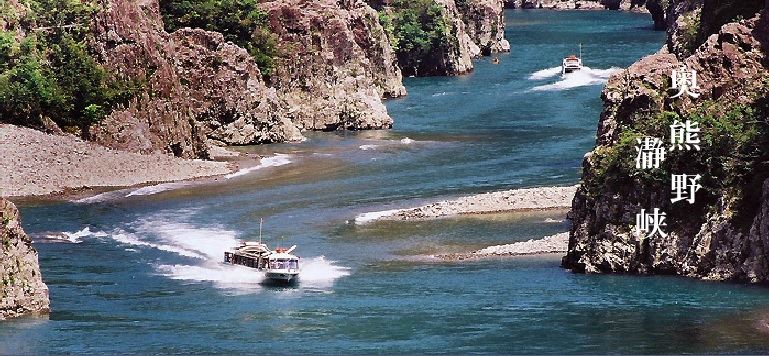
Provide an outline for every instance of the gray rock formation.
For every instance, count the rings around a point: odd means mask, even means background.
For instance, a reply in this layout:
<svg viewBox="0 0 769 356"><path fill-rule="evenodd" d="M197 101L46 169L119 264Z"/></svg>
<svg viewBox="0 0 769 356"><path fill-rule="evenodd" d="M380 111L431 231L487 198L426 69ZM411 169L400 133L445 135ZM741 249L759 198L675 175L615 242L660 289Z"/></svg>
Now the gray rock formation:
<svg viewBox="0 0 769 356"><path fill-rule="evenodd" d="M0 320L27 315L40 315L49 313L50 306L47 286L43 283L38 262L37 253L33 247L30 239L20 226L18 211L14 204L0 197L0 248L3 252L0 256L0 294Z"/></svg>
<svg viewBox="0 0 769 356"><path fill-rule="evenodd" d="M457 7L466 26L466 31L471 39L480 49L481 55L489 55L493 53L504 52L510 51L510 44L504 37L504 5L502 0L465 0L457 2Z"/></svg>
<svg viewBox="0 0 769 356"><path fill-rule="evenodd" d="M349 129L353 130L389 128L393 123L381 99L406 95L395 54L379 21L377 12L363 2L326 0L311 1L297 0L277 0L265 2L259 5L268 13L270 28L279 37L280 54L269 84L276 88L280 97L290 109L287 114L300 129L323 130Z"/></svg>
<svg viewBox="0 0 769 356"><path fill-rule="evenodd" d="M279 99L275 90L266 87L255 63L245 50L225 41L221 34L200 30L184 29L170 35L164 31L157 1L112 0L96 16L92 28L95 38L94 47L107 67L119 76L127 78L144 78L147 84L145 92L130 102L127 108L116 110L99 123L90 128L90 139L109 147L139 152L165 151L183 157L206 157L208 139L225 144L249 144L277 142L299 139L301 135L288 118L286 107Z"/></svg>
<svg viewBox="0 0 769 356"><path fill-rule="evenodd" d="M280 39L280 56L268 87L253 60L244 49L225 41L221 34L195 29L182 29L171 34L164 32L157 1L111 0L94 20L95 48L106 65L119 76L127 78L145 78L147 85L145 92L130 102L128 107L116 110L89 130L91 139L106 146L138 152L165 151L184 157L208 157L208 144L239 145L290 141L302 138L299 129L321 130L389 128L393 123L382 102L383 98L406 95L394 53L378 20L377 13L363 2L326 0L309 2L301 0L268 1L260 4L268 14L270 27Z"/></svg>
<svg viewBox="0 0 769 356"><path fill-rule="evenodd" d="M759 17L725 25L689 55L684 52L671 54L661 53L647 57L611 78L603 92L604 108L599 125L597 147L587 155L583 165L583 182L575 197L570 215L574 223L569 240L569 250L563 261L563 266L577 272L604 273L671 274L714 280L734 280L760 283L769 281L769 171L763 165L751 163L738 152L733 152L735 143L703 149L704 163L681 156L669 156L669 167L679 173L700 172L708 176L705 181L712 190L699 193L697 206L675 206L670 203L669 175L659 180L642 174L635 174L631 163L635 153L623 140L635 131L645 135L654 130L662 112L673 112L683 117L698 115L717 121L703 123L703 134L721 138L714 141L703 140L703 145L717 145L724 140L733 140L740 133L757 131L756 135L769 135L762 124L738 117L727 117L738 108L766 114L769 88L769 20L765 14ZM634 232L635 216L641 208L657 207L669 213L667 236L641 237ZM701 97L695 100L690 98L670 99L670 74L683 63L697 71ZM727 167L744 166L747 171L735 174ZM767 137L753 136L746 142L763 142ZM757 150L752 154L761 156L761 144L753 143ZM740 129L730 129L724 125L747 125ZM679 18L688 14L678 13Z"/></svg>

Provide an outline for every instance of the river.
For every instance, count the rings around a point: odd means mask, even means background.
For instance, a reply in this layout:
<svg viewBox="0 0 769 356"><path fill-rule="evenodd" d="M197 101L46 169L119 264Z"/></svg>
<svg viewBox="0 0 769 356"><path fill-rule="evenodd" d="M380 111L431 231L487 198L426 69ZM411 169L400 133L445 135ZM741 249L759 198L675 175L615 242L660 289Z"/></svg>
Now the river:
<svg viewBox="0 0 769 356"><path fill-rule="evenodd" d="M576 275L560 268L560 256L536 256L456 263L434 262L425 255L466 251L491 245L537 238L569 230L564 211L485 215L427 222L386 222L355 224L357 214L398 208L459 195L522 187L577 184L583 155L592 148L601 106L600 87L610 73L660 49L665 34L652 31L649 15L615 12L508 11L506 35L514 50L495 64L488 58L477 60L474 73L461 77L405 78L409 96L386 103L396 126L389 131L313 133L305 143L238 148L268 157L259 169L203 186L176 184L111 192L85 202L27 202L21 205L24 227L37 242L44 279L50 289L52 312L49 319L19 319L0 324L0 353L400 353L614 353L769 352L769 345L753 326L769 309L769 295L765 288L664 277ZM260 218L264 218L264 240L271 246L297 244L303 267L301 284L290 288L265 286L252 270L221 265L222 253L239 239L258 239ZM577 50L581 42L587 70L563 80L558 74L561 57ZM46 243L45 235L67 232L71 242Z"/></svg>

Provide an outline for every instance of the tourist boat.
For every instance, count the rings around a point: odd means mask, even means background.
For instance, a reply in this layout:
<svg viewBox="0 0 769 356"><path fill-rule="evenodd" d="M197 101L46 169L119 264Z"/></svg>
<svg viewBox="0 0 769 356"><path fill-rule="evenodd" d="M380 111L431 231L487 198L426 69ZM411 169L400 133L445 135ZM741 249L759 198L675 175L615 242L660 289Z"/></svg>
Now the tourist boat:
<svg viewBox="0 0 769 356"><path fill-rule="evenodd" d="M265 272L266 277L274 281L289 282L297 281L299 274L299 259L300 258L290 253L297 247L295 245L287 250L278 247L273 253L267 256L267 265Z"/></svg>
<svg viewBox="0 0 769 356"><path fill-rule="evenodd" d="M261 242L261 221L260 224L260 242L241 242L241 244L224 253L224 263L249 267L265 273L265 277L272 281L289 283L298 281L300 269L299 268L299 262L300 258L290 253L297 247L295 245L288 249L278 247L273 251L268 248L267 245Z"/></svg>
<svg viewBox="0 0 769 356"><path fill-rule="evenodd" d="M224 263L249 267L264 272L267 279L278 282L297 282L299 275L299 262L300 258L290 253L297 247L295 245L288 249L280 248L280 247L273 251L269 249L266 245L260 242L242 242L240 245L235 247L231 250L224 253Z"/></svg>
<svg viewBox="0 0 769 356"><path fill-rule="evenodd" d="M582 57L582 47L580 44L580 56L574 55L570 55L564 58L562 64L562 75L569 74L567 73L572 73L583 68Z"/></svg>

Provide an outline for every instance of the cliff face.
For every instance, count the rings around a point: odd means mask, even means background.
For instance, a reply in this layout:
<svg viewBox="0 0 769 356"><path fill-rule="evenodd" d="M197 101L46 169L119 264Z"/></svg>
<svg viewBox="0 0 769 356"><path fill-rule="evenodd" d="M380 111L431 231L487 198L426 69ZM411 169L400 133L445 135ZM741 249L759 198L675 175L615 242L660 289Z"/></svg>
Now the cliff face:
<svg viewBox="0 0 769 356"><path fill-rule="evenodd" d="M492 53L505 52L510 51L510 44L504 37L504 4L502 0L461 0L456 3L459 11L466 26L466 31L471 39L479 48L482 55L489 55Z"/></svg>
<svg viewBox="0 0 769 356"><path fill-rule="evenodd" d="M145 79L147 87L143 94L131 101L127 108L115 111L90 129L91 139L106 146L140 152L163 150L184 157L207 157L207 140L213 140L225 144L250 144L276 142L299 139L301 135L287 117L285 108L274 90L266 87L254 62L245 50L225 41L221 34L199 30L184 29L171 34L164 32L157 0L111 0L97 16L92 25L95 39L94 47L108 67L120 77Z"/></svg>
<svg viewBox="0 0 769 356"><path fill-rule="evenodd" d="M274 86L290 110L287 114L299 128L317 130L390 128L393 123L382 102L382 98L406 95L394 52L378 19L377 12L363 2L326 0L315 1L297 0L276 0L259 4L268 13L270 29L278 36L279 54L274 72L269 79L270 85Z"/></svg>
<svg viewBox="0 0 769 356"><path fill-rule="evenodd" d="M379 11L379 22L384 26L387 36L395 51L403 76L431 76L460 75L470 72L473 68L472 57L481 55L481 48L475 44L468 33L466 25L454 0L370 0L369 2ZM500 43L494 44L497 33L492 37L493 26L490 21L487 25L474 24L478 38L485 38L490 51L492 47L502 47ZM491 21L483 11L476 7L467 6L467 16L479 20L483 19ZM464 0L463 4L470 2ZM483 3L479 0L476 4Z"/></svg>
<svg viewBox="0 0 769 356"><path fill-rule="evenodd" d="M597 147L587 155L583 164L582 184L575 197L570 215L574 222L564 266L578 272L654 274L674 274L706 279L769 282L769 170L766 166L769 129L763 119L769 112L769 22L765 13L759 17L725 25L690 54L683 50L672 54L662 53L647 57L610 79L603 93L604 108L599 125ZM665 137L673 118L701 122L702 152L671 153L658 173L638 173L634 166L636 138L646 136ZM670 173L703 174L703 190L698 192L696 205L671 205ZM658 235L646 239L634 232L636 214L642 209L659 208L668 213L666 238ZM697 71L700 97L671 99L670 76L682 63ZM671 20L694 15L675 12ZM680 6L691 10L692 2ZM678 38L671 38L671 43L680 43ZM707 35L697 31L696 36Z"/></svg>
<svg viewBox="0 0 769 356"><path fill-rule="evenodd" d="M47 285L43 283L38 263L37 253L31 245L31 241L20 226L18 212L14 204L0 197L0 240L2 251L0 262L0 309L0 320L26 315L35 315L46 314L50 311Z"/></svg>
<svg viewBox="0 0 769 356"><path fill-rule="evenodd" d="M299 129L321 130L390 128L393 123L382 102L383 98L406 95L394 53L373 9L362 2L326 0L321 1L289 0L270 1L259 4L268 15L270 27L279 40L279 54L274 71L266 83L254 61L245 50L225 40L219 33L187 28L169 34L164 31L157 0L111 0L96 17L93 24L94 47L107 67L119 77L144 79L147 88L125 108L112 112L107 118L90 128L90 139L106 146L138 152L165 151L184 157L207 157L209 144L241 145L289 141L302 139Z"/></svg>

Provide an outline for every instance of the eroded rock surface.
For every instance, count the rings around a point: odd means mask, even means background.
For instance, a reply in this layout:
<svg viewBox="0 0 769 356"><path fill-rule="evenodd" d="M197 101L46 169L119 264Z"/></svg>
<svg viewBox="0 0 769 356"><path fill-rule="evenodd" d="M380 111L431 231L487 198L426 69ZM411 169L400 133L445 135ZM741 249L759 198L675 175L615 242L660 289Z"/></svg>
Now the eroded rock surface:
<svg viewBox="0 0 769 356"><path fill-rule="evenodd" d="M280 54L274 72L269 79L270 85L274 86L290 110L286 113L300 129L323 130L348 129L355 130L389 128L393 123L382 102L383 98L404 96L406 92L402 84L401 75L394 52L379 21L377 12L362 1L308 0L277 0L265 2L259 5L268 13L270 27L279 39Z"/></svg>
<svg viewBox="0 0 769 356"><path fill-rule="evenodd" d="M38 315L47 314L50 310L48 287L43 283L38 262L38 256L30 239L21 227L19 220L19 214L14 204L0 197L0 248L2 252L0 256L0 294L0 320L27 315Z"/></svg>
<svg viewBox="0 0 769 356"><path fill-rule="evenodd" d="M465 0L457 3L458 9L466 26L466 31L473 42L480 50L481 54L486 55L494 53L510 51L510 44L504 37L504 5L502 0Z"/></svg>
<svg viewBox="0 0 769 356"><path fill-rule="evenodd" d="M406 95L394 53L378 20L376 12L362 1L323 1L289 0L269 1L260 4L268 14L270 26L279 39L280 53L275 70L266 82L254 61L244 49L225 41L220 33L186 28L170 34L164 31L157 0L110 0L94 21L95 47L105 64L120 77L145 80L147 89L126 107L114 111L106 119L90 128L90 138L106 146L144 153L161 150L183 157L207 157L209 144L240 145L279 142L303 139L299 129L321 130L389 128L393 123L382 102L383 98Z"/></svg>
<svg viewBox="0 0 769 356"><path fill-rule="evenodd" d="M95 18L93 28L96 41L94 46L106 65L119 76L132 79L143 78L146 82L146 90L125 108L116 110L101 122L90 128L90 138L106 146L144 153L162 150L183 157L206 157L208 139L227 144L251 144L288 141L301 138L299 132L288 119L287 111L275 91L264 84L257 66L245 50L225 41L221 34L197 29L183 29L171 34L164 32L157 0L111 0Z"/></svg>

